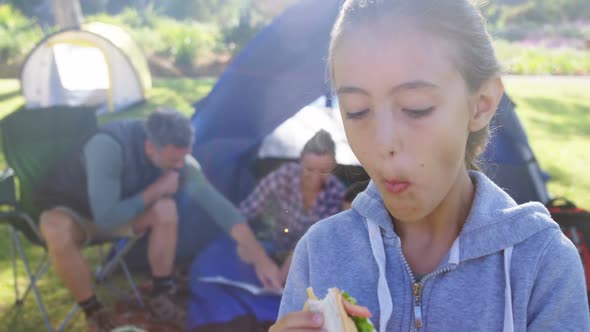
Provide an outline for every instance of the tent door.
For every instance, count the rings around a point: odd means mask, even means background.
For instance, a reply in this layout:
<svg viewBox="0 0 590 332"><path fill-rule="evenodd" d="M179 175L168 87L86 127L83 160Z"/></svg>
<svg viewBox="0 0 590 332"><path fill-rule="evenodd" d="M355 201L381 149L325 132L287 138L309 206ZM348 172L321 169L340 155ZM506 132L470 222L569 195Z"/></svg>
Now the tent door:
<svg viewBox="0 0 590 332"><path fill-rule="evenodd" d="M114 108L112 85L112 74L108 56L99 46L90 42L78 41L61 41L50 45L53 54L56 72L61 84L62 93L64 97L64 104L74 106L91 106L103 104L107 101L109 110L113 112Z"/></svg>

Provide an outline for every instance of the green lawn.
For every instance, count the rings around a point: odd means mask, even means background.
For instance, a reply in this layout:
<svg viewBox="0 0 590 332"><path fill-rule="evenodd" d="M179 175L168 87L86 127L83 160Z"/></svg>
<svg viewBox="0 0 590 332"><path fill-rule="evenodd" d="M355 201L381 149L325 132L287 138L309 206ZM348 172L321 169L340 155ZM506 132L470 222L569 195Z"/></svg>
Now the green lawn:
<svg viewBox="0 0 590 332"><path fill-rule="evenodd" d="M548 186L551 193L556 196L565 196L586 209L590 209L590 154L590 100L587 95L590 90L590 77L525 77L513 76L505 79L506 90L517 105L517 112L524 126L533 149L543 169L549 172L551 176Z"/></svg>
<svg viewBox="0 0 590 332"><path fill-rule="evenodd" d="M590 89L590 78L522 77L507 77L505 83L508 92L518 106L518 113L523 122L531 143L543 168L553 175L548 187L554 195L565 195L584 207L590 208L590 173L586 168L590 163L590 100L586 97ZM14 297L8 231L7 227L0 226L0 331L22 332L27 331L43 331L42 322L33 297L29 297L23 308L19 311L13 307ZM158 79L149 95L149 102L132 110L117 114L102 116L100 121L108 121L123 117L142 117L155 107L162 105L174 107L187 114L192 114L192 109L190 104L206 94L212 86L214 79ZM71 302L68 295L54 275L50 273L40 284L51 317L61 317L69 310ZM0 80L0 118L11 112L24 102L19 94L17 80ZM83 319L80 313L71 326L71 331L83 331ZM31 256L39 257L41 251L35 247L27 246L26 250ZM21 276L19 283L22 289L25 285L25 279ZM3 157L0 153L0 169L4 167ZM95 252L91 251L90 255L95 257Z"/></svg>

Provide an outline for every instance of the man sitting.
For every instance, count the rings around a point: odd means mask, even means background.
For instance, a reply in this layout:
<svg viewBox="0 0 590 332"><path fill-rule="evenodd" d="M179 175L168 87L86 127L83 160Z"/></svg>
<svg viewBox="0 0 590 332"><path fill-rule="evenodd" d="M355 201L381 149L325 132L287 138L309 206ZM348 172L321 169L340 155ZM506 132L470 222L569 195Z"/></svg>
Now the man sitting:
<svg viewBox="0 0 590 332"><path fill-rule="evenodd" d="M262 283L269 288L280 288L278 269L259 244L239 211L207 182L197 162L190 154L194 135L189 119L180 113L170 110L159 110L152 113L147 120L125 120L107 124L80 146L73 155L48 174L35 194L37 203L44 211L41 216L40 228L56 273L86 314L87 324L90 331L110 331L115 325L108 310L104 309L93 291L91 272L81 254L81 248L91 243L111 240L118 237L132 237L148 234L148 258L153 281L153 292L148 304L154 318L178 324L183 328L186 320L186 310L177 306L171 299L175 289L172 273L178 234L178 220L176 204L172 197L180 188L186 191L192 202L200 205L237 243L247 260L253 264Z"/></svg>

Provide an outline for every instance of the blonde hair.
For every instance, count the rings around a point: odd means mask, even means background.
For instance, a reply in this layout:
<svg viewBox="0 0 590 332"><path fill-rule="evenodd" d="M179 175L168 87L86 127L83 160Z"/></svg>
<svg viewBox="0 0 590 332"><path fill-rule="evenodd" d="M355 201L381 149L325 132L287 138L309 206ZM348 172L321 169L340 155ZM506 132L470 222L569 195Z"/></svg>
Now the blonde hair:
<svg viewBox="0 0 590 332"><path fill-rule="evenodd" d="M387 25L397 21L413 23L431 33L447 39L456 46L456 51L455 65L463 77L470 92L475 92L488 80L499 73L501 69L492 46L491 39L487 31L485 21L476 7L468 0L345 0L332 31L330 46L330 73L334 83L334 56L342 40L359 26L371 26L387 27ZM489 139L489 126L478 131L470 133L466 145L465 164L468 169L478 169L477 158L483 151Z"/></svg>

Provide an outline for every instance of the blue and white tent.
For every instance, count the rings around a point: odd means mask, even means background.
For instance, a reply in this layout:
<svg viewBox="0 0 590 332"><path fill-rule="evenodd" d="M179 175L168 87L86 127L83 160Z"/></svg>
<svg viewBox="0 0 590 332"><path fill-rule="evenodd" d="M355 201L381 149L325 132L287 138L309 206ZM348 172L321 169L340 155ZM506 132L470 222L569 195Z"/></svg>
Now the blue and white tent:
<svg viewBox="0 0 590 332"><path fill-rule="evenodd" d="M207 97L195 104L196 111L192 121L195 131L194 154L211 183L234 203L239 203L254 188L257 176L257 162L261 159L296 159L305 141L320 128L329 129L337 143L337 159L340 165L354 165L358 163L350 151L343 132L336 101L329 108L324 98L329 92L326 64L330 31L342 0L301 0L273 22L250 43L224 73ZM233 287L203 282L199 278L211 274L253 283L257 282L253 271L236 259L235 248L221 240L215 242L195 258L191 271L191 297L189 309L189 326L192 331L211 331L215 324L228 322L238 317L250 317L259 322L272 322L277 313L280 297L257 296ZM533 200L544 202L548 200L543 173L536 161L510 99L504 95L499 111L493 120L494 136L484 155L486 173L520 203ZM180 231L180 247L185 239L190 239L197 230ZM193 213L192 218L207 218Z"/></svg>
<svg viewBox="0 0 590 332"><path fill-rule="evenodd" d="M325 108L317 107L316 120L308 105L329 92L326 63L330 31L342 0L302 0L287 10L254 38L221 77L208 96L195 104L196 112L192 120L196 133L195 137L194 154L212 183L227 197L237 204L254 188L256 176L255 162L258 157L279 157L276 147L283 148L283 158L294 158L293 147L300 147L316 126L326 118ZM535 201L547 202L548 198L544 175L536 161L523 129L514 110L514 105L506 95L493 122L495 129L493 138L484 156L486 173L513 196L518 202ZM341 156L342 164L350 163L350 156ZM301 120L301 112L305 112L305 120ZM346 154L345 149L339 149L339 153Z"/></svg>

